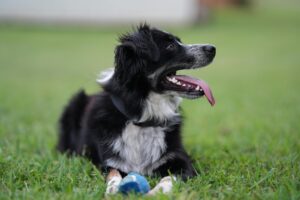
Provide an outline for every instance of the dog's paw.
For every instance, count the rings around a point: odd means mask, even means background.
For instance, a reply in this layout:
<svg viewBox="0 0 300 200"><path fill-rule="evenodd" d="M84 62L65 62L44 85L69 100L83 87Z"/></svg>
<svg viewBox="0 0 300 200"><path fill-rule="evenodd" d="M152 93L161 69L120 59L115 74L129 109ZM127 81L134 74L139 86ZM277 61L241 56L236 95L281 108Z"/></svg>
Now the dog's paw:
<svg viewBox="0 0 300 200"><path fill-rule="evenodd" d="M164 194L168 194L172 191L173 185L173 181L176 181L176 177L172 176L169 176L162 178L158 184L150 191L146 194L149 195L154 195L158 193L159 192L163 193Z"/></svg>
<svg viewBox="0 0 300 200"><path fill-rule="evenodd" d="M117 170L111 170L108 176L107 177L107 186L106 190L105 195L114 194L116 194L118 191L119 186L122 180L122 176L120 174Z"/></svg>

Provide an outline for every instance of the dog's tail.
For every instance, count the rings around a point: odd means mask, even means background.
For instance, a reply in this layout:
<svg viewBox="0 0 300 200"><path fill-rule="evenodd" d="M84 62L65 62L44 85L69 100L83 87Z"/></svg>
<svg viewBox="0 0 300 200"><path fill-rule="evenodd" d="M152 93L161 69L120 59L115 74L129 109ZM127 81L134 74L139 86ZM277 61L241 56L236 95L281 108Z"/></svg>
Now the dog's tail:
<svg viewBox="0 0 300 200"><path fill-rule="evenodd" d="M89 96L87 96L83 90L81 90L73 96L69 103L64 110L60 118L59 123L59 140L57 145L57 149L61 152L72 153L79 153L77 148L78 148L80 140L81 121L86 109L86 107L89 101Z"/></svg>

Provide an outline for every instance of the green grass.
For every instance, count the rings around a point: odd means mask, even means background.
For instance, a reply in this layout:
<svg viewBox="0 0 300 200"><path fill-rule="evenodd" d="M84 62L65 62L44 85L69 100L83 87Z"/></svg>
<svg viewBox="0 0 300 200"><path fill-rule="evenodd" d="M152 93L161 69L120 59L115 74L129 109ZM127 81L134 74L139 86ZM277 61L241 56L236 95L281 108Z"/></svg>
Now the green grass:
<svg viewBox="0 0 300 200"><path fill-rule="evenodd" d="M210 83L218 103L212 109L204 99L192 101L184 100L183 108L186 119L183 137L186 148L194 160L194 165L199 172L199 176L190 180L186 183L178 182L171 197L161 195L155 198L177 199L300 199L300 193L300 76L300 16L295 12L277 10L268 12L262 9L240 12L236 11L224 12L215 16L213 23L205 26L186 29L168 29L181 37L185 43L209 42L217 45L217 56L215 61L210 67L191 72ZM95 92L99 89L94 80L98 72L113 65L113 51L118 34L123 33L122 29L111 30L70 28L32 27L0 25L0 199L101 199L105 190L104 178L90 162L82 158L68 158L56 152L54 148L57 140L56 123L62 108L72 94L80 88L85 88L90 92ZM151 185L155 184L155 179L150 179Z"/></svg>

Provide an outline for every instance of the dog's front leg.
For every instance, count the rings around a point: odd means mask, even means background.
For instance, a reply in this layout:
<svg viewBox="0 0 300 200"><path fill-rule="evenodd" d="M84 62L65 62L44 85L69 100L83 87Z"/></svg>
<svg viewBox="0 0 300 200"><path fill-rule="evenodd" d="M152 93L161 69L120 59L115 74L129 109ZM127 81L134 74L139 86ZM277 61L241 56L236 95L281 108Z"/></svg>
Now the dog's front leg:
<svg viewBox="0 0 300 200"><path fill-rule="evenodd" d="M107 185L107 186L106 190L105 195L114 194L118 192L118 187L122 179L122 177L118 170L116 169L110 169L109 173L108 174L106 179Z"/></svg>
<svg viewBox="0 0 300 200"><path fill-rule="evenodd" d="M169 194L172 190L173 186L173 182L176 181L176 177L172 176L165 176L167 177L163 177L157 185L151 190L146 194L149 195L154 195L159 192L162 192L164 194Z"/></svg>

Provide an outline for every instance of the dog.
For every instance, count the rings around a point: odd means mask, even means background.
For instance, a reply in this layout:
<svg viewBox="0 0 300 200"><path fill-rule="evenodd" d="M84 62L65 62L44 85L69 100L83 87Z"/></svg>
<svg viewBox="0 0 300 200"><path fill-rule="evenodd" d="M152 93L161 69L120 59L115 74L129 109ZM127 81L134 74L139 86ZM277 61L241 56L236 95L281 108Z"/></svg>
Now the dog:
<svg viewBox="0 0 300 200"><path fill-rule="evenodd" d="M97 81L102 86L103 91L93 95L88 95L83 91L79 91L71 100L62 113L59 123L59 141L57 147L59 151L86 156L101 170L105 172L113 171L119 177L132 171L145 175L156 175L167 177L171 174L175 177L179 177L185 180L197 174L182 144L181 137L182 118L179 105L182 98L193 99L205 96L210 104L214 106L215 100L209 87L204 81L185 75L176 75L178 70L196 69L206 66L212 62L216 53L216 48L212 45L195 44L191 45L184 45L179 38L167 32L143 24L137 27L133 32L122 35L119 39L120 44L115 48L115 64L114 69L104 72Z"/></svg>

